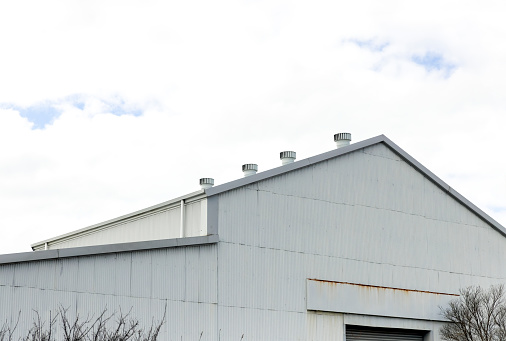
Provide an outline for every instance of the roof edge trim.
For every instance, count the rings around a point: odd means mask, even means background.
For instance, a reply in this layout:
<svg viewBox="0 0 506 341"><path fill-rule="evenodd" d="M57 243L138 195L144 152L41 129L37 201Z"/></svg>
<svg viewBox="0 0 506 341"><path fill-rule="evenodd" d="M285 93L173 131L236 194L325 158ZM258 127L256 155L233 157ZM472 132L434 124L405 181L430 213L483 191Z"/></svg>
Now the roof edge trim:
<svg viewBox="0 0 506 341"><path fill-rule="evenodd" d="M0 255L0 264L4 264L25 262L56 259L83 256L104 254L113 253L138 251L155 249L212 244L218 243L220 236L214 235L169 239L123 243L99 245L40 251L35 251Z"/></svg>
<svg viewBox="0 0 506 341"><path fill-rule="evenodd" d="M295 170L342 155L347 154L384 141L385 135L381 135L375 137L333 150L327 152L285 165L284 165L268 170L223 184L205 190L206 195L209 197L215 195L240 187L256 182L275 176Z"/></svg>
<svg viewBox="0 0 506 341"><path fill-rule="evenodd" d="M450 186L424 166L392 141L383 135L384 143L408 163L420 172L449 195L473 212L485 222L502 234L506 237L506 228L479 208Z"/></svg>

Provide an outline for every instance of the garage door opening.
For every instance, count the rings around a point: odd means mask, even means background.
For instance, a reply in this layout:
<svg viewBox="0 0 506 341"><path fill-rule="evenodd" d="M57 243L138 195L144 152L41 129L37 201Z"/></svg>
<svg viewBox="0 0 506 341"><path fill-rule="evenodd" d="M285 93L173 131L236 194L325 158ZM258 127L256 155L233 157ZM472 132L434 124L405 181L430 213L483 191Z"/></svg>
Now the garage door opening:
<svg viewBox="0 0 506 341"><path fill-rule="evenodd" d="M403 329L377 328L370 327L351 325L346 325L346 341L423 341L424 335L428 332L424 331Z"/></svg>

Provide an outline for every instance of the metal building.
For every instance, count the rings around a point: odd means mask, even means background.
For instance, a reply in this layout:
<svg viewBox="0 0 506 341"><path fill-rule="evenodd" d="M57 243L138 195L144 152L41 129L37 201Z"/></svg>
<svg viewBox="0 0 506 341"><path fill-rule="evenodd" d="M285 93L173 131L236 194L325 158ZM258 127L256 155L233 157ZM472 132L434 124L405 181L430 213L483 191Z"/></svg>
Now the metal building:
<svg viewBox="0 0 506 341"><path fill-rule="evenodd" d="M204 189L128 215L34 244L32 252L0 256L0 319L15 319L19 311L28 314L34 309L44 316L61 305L81 315L97 313L104 308L129 310L144 323L160 317L166 307L167 317L160 340L415 340L440 341L439 328L444 323L439 308L458 295L459 289L471 285L487 286L505 281L506 229L458 193L383 135L352 144L347 134L337 134L338 149L295 162L295 152L282 152L283 166L256 174L255 164L242 167L249 176L211 188L211 179L203 179ZM18 329L32 321L22 318Z"/></svg>

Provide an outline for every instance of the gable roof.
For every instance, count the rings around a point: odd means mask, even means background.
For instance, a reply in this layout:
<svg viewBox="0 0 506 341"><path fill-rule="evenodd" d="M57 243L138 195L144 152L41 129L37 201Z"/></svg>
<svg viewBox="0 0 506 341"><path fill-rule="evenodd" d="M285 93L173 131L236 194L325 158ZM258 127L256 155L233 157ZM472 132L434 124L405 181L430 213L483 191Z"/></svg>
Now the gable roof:
<svg viewBox="0 0 506 341"><path fill-rule="evenodd" d="M184 196L174 199L134 212L103 222L32 244L32 249L39 247L45 243L75 235L96 229L114 225L119 222L149 214L158 210L180 204L181 199L202 198L210 197L253 183L299 169L306 167L369 147L379 144L383 144L395 153L403 160L410 165L447 194L456 200L478 216L481 219L504 236L506 236L506 228L499 223L460 194L384 135L378 136L327 152L275 168L242 178L220 185L188 194Z"/></svg>
<svg viewBox="0 0 506 341"><path fill-rule="evenodd" d="M383 134L375 137L365 140L302 160L272 169L210 188L205 190L207 197L213 196L240 187L308 166L362 149L376 144L383 143L394 152L443 191L473 212L480 218L503 235L506 236L506 228L499 223L455 190L438 177Z"/></svg>

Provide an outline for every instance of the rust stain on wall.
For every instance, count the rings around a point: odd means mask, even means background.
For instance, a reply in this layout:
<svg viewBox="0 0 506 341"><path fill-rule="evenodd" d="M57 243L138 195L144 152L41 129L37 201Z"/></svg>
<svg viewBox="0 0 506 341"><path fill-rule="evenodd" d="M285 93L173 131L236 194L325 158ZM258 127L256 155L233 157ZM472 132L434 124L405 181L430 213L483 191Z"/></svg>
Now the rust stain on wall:
<svg viewBox="0 0 506 341"><path fill-rule="evenodd" d="M354 283L324 280L308 278L308 280L324 283L334 286L334 285L343 284L356 286L361 287L365 289L377 289L392 290L396 290L401 292L405 292L407 294L411 292L420 293L425 293L437 295L442 295L453 296L458 297L459 295L458 294L446 293L426 291L421 290L407 289L398 288L381 286L369 285Z"/></svg>

